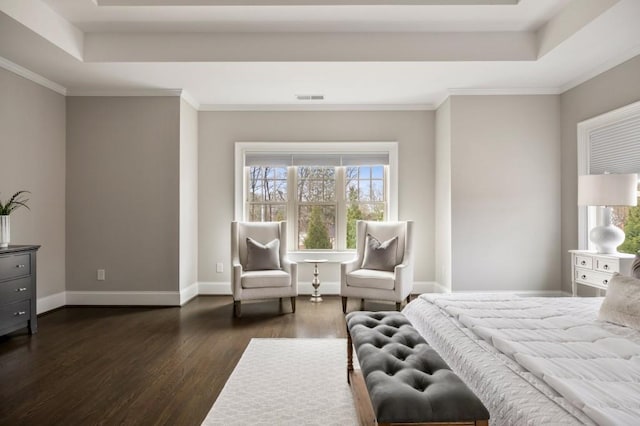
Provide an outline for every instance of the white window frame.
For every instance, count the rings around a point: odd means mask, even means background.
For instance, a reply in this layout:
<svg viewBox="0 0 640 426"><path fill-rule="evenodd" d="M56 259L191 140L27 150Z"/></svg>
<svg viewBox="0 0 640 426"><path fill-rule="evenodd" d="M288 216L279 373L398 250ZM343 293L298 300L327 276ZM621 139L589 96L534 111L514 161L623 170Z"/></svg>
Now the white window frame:
<svg viewBox="0 0 640 426"><path fill-rule="evenodd" d="M577 152L578 156L577 167L577 176L588 174L590 170L591 146L591 134L595 131L603 127L609 126L634 116L640 115L640 102L636 102L626 106L603 114L581 122L577 126ZM583 206L578 206L578 248L581 250L595 250L595 246L589 241L589 230L596 225L598 219L597 214L598 208Z"/></svg>
<svg viewBox="0 0 640 426"><path fill-rule="evenodd" d="M247 154L253 152L288 153L347 154L359 153L384 152L388 154L389 163L385 170L388 184L384 187L387 204L387 209L385 213L386 220L393 221L398 221L398 142L366 142L235 142L235 170L234 189L235 193L234 214L234 220L240 221L245 220L247 183L245 176L245 159ZM306 258L321 257L333 262L339 262L353 258L353 250L346 250L346 225L342 226L337 222L346 215L347 203L345 199L344 176L337 176L344 172L339 167L336 176L336 195L337 199L336 224L337 229L336 236L338 243L335 250L311 250L299 251L290 249L298 246L296 228L297 224L288 219L288 244L290 256L294 261L301 261ZM288 197L295 197L296 185L288 185ZM297 208L297 203L287 202L288 209ZM287 211L288 218L296 217L295 212ZM290 176L289 182L296 182L297 176ZM296 173L295 167L289 167L289 173Z"/></svg>

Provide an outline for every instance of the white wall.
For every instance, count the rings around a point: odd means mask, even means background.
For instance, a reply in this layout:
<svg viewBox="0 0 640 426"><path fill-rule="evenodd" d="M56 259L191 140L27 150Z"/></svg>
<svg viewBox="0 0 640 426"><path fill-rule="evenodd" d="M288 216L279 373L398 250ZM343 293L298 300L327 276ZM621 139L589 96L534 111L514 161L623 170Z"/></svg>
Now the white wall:
<svg viewBox="0 0 640 426"><path fill-rule="evenodd" d="M240 141L302 142L307 141L323 142L350 141L399 141L399 220L415 220L417 260L415 275L416 281L434 281L434 112L428 111L378 112L199 112L199 259L198 266L200 282L218 282L223 286L230 282L229 266L230 258L230 224L233 219L234 193L234 143ZM323 281L338 282L338 265L322 265L321 277ZM305 282L311 280L311 268L307 265L300 265L299 280ZM224 262L225 273L215 273L215 262Z"/></svg>
<svg viewBox="0 0 640 426"><path fill-rule="evenodd" d="M31 211L24 209L16 210L11 216L11 244L36 244L42 246L37 255L37 296L39 300L65 291L65 97L5 70L0 68L0 130L2 134L0 141L0 198L4 201L18 190L31 190L29 205Z"/></svg>
<svg viewBox="0 0 640 426"><path fill-rule="evenodd" d="M561 278L560 231L561 196L560 187L561 170L559 96L455 96L450 99L451 105L452 291L503 290L528 291L559 291Z"/></svg>
<svg viewBox="0 0 640 426"><path fill-rule="evenodd" d="M198 113L193 107L181 99L180 106L180 193L179 199L180 219L180 247L179 272L180 290L197 283L198 221Z"/></svg>
<svg viewBox="0 0 640 426"><path fill-rule="evenodd" d="M85 293L111 291L121 292L178 291L179 281L180 98L176 97L67 97L67 157L66 240L67 290L81 292L74 300L78 303L92 303L91 295L84 299ZM129 304L137 304L143 299L152 304L159 304L143 293L140 299L131 299ZM97 268L106 269L106 281L96 281ZM127 304L127 298L119 299L118 303Z"/></svg>
<svg viewBox="0 0 640 426"><path fill-rule="evenodd" d="M452 268L451 249L452 228L451 217L451 119L451 103L448 98L436 111L435 126L435 156L436 162L435 169L436 173L435 182L435 270L436 282L442 286L446 291L450 291L452 286L451 279Z"/></svg>
<svg viewBox="0 0 640 426"><path fill-rule="evenodd" d="M570 257L567 250L578 248L577 170L577 124L582 121L640 100L640 55L564 93L560 97L562 124L561 130L562 138L562 261L563 272L562 277L562 287L564 291L571 291Z"/></svg>

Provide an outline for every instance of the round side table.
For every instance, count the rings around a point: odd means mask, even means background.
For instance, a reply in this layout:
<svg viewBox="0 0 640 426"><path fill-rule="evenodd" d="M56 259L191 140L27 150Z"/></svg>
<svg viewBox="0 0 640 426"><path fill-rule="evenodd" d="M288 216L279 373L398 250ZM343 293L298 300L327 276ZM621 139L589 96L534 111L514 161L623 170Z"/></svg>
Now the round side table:
<svg viewBox="0 0 640 426"><path fill-rule="evenodd" d="M323 300L320 293L318 291L320 284L318 264L325 263L329 260L325 259L305 259L304 261L305 263L314 264L314 268L312 284L314 291L310 299L311 302L322 302Z"/></svg>

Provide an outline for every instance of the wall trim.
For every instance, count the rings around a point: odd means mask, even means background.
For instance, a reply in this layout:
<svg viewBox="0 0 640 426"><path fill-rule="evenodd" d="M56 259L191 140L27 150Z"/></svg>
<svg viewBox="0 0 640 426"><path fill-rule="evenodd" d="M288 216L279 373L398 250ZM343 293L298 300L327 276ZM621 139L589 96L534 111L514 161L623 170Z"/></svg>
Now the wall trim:
<svg viewBox="0 0 640 426"><path fill-rule="evenodd" d="M66 96L91 97L181 97L183 90L181 89L69 89Z"/></svg>
<svg viewBox="0 0 640 426"><path fill-rule="evenodd" d="M243 112L278 111L282 112L309 111L431 111L437 108L434 104L334 104L315 104L306 103L302 104L205 104L200 106L200 111L237 112Z"/></svg>
<svg viewBox="0 0 640 426"><path fill-rule="evenodd" d="M48 79L41 75L31 71L5 58L0 56L0 67L6 70L18 75L42 86L60 94L66 96L68 91L65 87Z"/></svg>
<svg viewBox="0 0 640 426"><path fill-rule="evenodd" d="M561 93L561 89L553 87L544 87L536 88L515 87L511 88L456 88L448 89L449 96L497 96L520 95L557 95Z"/></svg>
<svg viewBox="0 0 640 426"><path fill-rule="evenodd" d="M194 298L198 296L199 292L199 287L197 282L195 282L190 285L180 290L179 294L180 302L180 306L184 305Z"/></svg>
<svg viewBox="0 0 640 426"><path fill-rule="evenodd" d="M42 297L37 299L37 314L41 314L66 305L66 292L65 291L57 293L51 295Z"/></svg>
<svg viewBox="0 0 640 426"><path fill-rule="evenodd" d="M182 99L195 109L196 111L200 111L201 110L201 106L199 102L190 93L183 89L180 94L181 98Z"/></svg>
<svg viewBox="0 0 640 426"><path fill-rule="evenodd" d="M524 290L520 291L516 290L483 290L479 291L473 290L465 290L461 291L452 291L453 294L457 293L462 294L468 293L489 294L512 294L525 297L558 297L571 296L571 294L565 291L561 290Z"/></svg>
<svg viewBox="0 0 640 426"><path fill-rule="evenodd" d="M180 306L180 292L176 291L78 291L66 291L66 305L112 305L135 306Z"/></svg>

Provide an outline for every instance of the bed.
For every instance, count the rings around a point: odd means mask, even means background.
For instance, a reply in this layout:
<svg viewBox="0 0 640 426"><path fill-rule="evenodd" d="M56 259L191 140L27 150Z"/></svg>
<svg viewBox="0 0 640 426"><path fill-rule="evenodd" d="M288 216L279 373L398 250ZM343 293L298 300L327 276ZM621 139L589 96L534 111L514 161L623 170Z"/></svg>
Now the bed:
<svg viewBox="0 0 640 426"><path fill-rule="evenodd" d="M603 298L544 298L497 294L424 294L407 305L403 312L425 338L478 396L491 412L491 425L560 425L587 424L611 425L640 424L640 331L596 320Z"/></svg>

